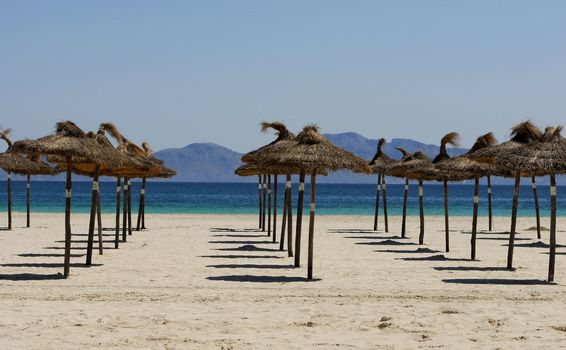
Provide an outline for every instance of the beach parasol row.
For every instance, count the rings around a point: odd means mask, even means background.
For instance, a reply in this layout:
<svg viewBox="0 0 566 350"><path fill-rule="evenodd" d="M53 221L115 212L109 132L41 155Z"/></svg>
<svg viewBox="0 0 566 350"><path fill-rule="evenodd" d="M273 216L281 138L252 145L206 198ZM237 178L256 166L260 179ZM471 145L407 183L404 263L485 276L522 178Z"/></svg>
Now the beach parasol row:
<svg viewBox="0 0 566 350"><path fill-rule="evenodd" d="M103 248L99 185L99 176L125 177L129 180L124 188L125 203L130 178L138 177L143 179L153 177L169 177L176 175L174 171L164 166L162 161L154 158L147 144L143 149L121 137L116 148L106 136L106 132L115 135L107 129L114 126L104 122L96 132L85 132L71 121L64 121L56 124L54 133L37 139L20 140L13 143L9 140L7 131L2 132L2 137L8 144L8 149L0 155L0 166L5 172L28 175L27 196L27 224L29 228L29 175L52 175L62 172L66 172L65 199L65 245L63 277L68 277L70 272L71 228L70 220L72 192L72 173L92 177L91 205L87 246L86 264L90 265L92 261L95 221L98 217L98 231L99 253L103 254ZM118 245L119 222L117 218L116 225L116 249ZM117 201L121 197L119 184L117 190ZM140 215L144 215L143 202L141 202ZM8 177L8 190L10 193L10 177ZM9 195L9 216L10 214L11 200ZM129 212L131 233L131 207ZM142 193L146 189L143 185ZM119 203L117 214L119 216Z"/></svg>
<svg viewBox="0 0 566 350"><path fill-rule="evenodd" d="M316 176L324 172L343 170L364 173L372 173L378 175L373 230L377 232L380 202L383 198L384 224L385 232L389 231L387 213L387 196L386 175L405 179L401 236L406 236L406 215L410 180L416 180L418 184L420 225L419 234L419 244L424 244L425 226L423 181L438 181L443 183L445 220L445 251L450 251L448 191L448 183L474 179L472 230L470 243L471 259L476 260L476 238L478 226L479 178L487 177L488 219L488 231L493 230L493 218L491 176L514 178L515 182L507 267L512 268L513 251L517 214L520 177L531 178L536 213L537 237L541 238L541 231L536 180L538 176L550 176L551 209L549 281L554 279L556 236L556 175L566 173L566 141L561 135L562 127L549 127L543 132L529 121L518 124L512 128L510 141L499 144L491 132L478 137L469 152L452 158L447 151L447 145L458 146L459 135L455 132L448 133L440 141L439 153L432 160L420 150L412 154L401 148L397 148L403 156L398 160L390 157L382 150L387 141L383 138L378 140L375 156L367 163L353 154L334 145L318 132L317 126L306 126L296 137L281 123L262 123L262 131L275 128L278 137L272 142L244 155L241 160L246 163L235 170L236 174L242 176L258 176L259 181L258 192L260 207L260 229L265 221L265 182L268 176L273 175L276 182L278 175L286 175L284 215L280 246L283 251L286 225L289 257L294 256L295 266L300 266L303 201L306 175L311 175L310 217L307 279L313 279L312 272L316 183ZM292 232L291 175L299 175L295 243L292 245ZM276 208L273 219L276 223Z"/></svg>

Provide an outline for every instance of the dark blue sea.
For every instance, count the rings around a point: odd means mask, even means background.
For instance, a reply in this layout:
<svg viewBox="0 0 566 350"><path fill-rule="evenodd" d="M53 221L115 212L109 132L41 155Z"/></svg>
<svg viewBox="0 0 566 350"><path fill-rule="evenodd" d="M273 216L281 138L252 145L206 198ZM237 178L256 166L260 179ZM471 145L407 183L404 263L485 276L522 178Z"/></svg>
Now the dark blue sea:
<svg viewBox="0 0 566 350"><path fill-rule="evenodd" d="M146 213L199 213L252 214L257 213L258 197L257 183L197 183L153 182L149 181L146 190ZM317 189L317 214L330 215L373 215L375 202L375 185L365 184L318 184ZM31 188L32 210L38 212L62 212L64 208L65 182L32 181ZM473 194L473 185L463 184L450 184L449 189L450 215L467 216L472 214ZM425 211L426 215L443 215L443 196L441 184L424 184ZM507 185L495 185L493 191L494 216L509 216L511 211L513 188ZM72 212L89 212L91 182L73 182ZM387 188L388 192L388 211L390 215L398 215L402 214L403 185L389 184ZM115 211L115 182L101 182L101 196L104 212L111 212ZM519 216L530 216L534 214L533 194L529 184L520 188L520 205ZM13 181L13 207L15 211L25 211L25 182ZM542 216L549 216L549 186L539 185L538 190ZM418 215L418 205L417 201L418 189L416 184L410 184L408 215ZM558 187L558 211L561 216L566 215L566 186ZM487 216L487 188L483 186L480 193L480 215ZM0 210L6 211L6 182L0 182ZM137 210L140 184L133 183L133 210ZM293 202L297 197L297 185L293 184ZM279 186L279 203L282 203L283 186ZM304 199L309 200L307 191ZM310 190L307 183L306 191Z"/></svg>

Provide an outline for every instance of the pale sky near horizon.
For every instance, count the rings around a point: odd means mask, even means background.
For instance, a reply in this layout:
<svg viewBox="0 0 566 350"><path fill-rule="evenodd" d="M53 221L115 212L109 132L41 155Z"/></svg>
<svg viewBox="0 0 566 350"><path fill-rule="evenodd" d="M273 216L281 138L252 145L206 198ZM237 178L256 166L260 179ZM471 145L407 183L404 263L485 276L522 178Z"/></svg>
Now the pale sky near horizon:
<svg viewBox="0 0 566 350"><path fill-rule="evenodd" d="M479 135L492 130L504 142L512 124L530 118L542 127L566 122L566 1L174 1L0 1L0 126L13 128L13 138L36 137L48 134L58 120L71 119L85 129L95 129L101 121L115 121L125 134L136 141L148 140L156 150L199 142L214 142L243 152L272 140L273 136L258 133L261 120L281 120L296 132L306 123L317 123L325 133L353 131L371 138L410 138L435 144L446 131L459 131L466 147Z"/></svg>

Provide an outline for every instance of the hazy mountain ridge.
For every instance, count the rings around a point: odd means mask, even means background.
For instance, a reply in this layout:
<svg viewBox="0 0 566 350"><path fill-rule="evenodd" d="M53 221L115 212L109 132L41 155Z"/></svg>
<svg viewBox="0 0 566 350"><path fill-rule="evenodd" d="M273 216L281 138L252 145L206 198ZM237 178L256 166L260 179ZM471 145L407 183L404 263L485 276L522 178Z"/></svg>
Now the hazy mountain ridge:
<svg viewBox="0 0 566 350"><path fill-rule="evenodd" d="M193 143L181 148L169 148L156 152L155 156L165 161L166 165L176 170L177 174L172 181L189 182L244 182L257 181L257 177L240 177L234 174L234 170L242 164L240 160L242 154L220 145L212 143ZM348 150L369 161L376 153L377 139L370 139L354 132L346 132L334 134L324 134L328 139L336 145ZM393 138L383 146L383 151L392 158L399 159L402 154L395 147L402 147L412 153L418 150L425 152L431 159L438 154L439 147L435 145L422 143L411 139ZM337 172L326 177L321 176L318 181L325 183L376 183L376 176L357 174L346 172ZM38 180L64 180L64 173L54 177L46 176L33 177ZM468 149L449 147L449 153L454 156L465 153ZM493 183L512 183L506 179L494 179ZM389 183L400 183L402 179L388 178ZM566 185L565 177L558 177L558 183ZM73 175L76 180L88 180L88 178ZM0 179L6 179L6 173L0 173ZM13 176L17 180L21 180L25 177ZM541 183L547 183L549 179L541 179ZM102 180L113 181L109 177Z"/></svg>

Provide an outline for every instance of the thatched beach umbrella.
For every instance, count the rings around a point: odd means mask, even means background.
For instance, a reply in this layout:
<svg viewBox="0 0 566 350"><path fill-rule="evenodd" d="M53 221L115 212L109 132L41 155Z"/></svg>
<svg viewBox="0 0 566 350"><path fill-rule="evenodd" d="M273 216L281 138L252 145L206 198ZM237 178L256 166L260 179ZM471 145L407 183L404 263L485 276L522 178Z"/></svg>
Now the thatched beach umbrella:
<svg viewBox="0 0 566 350"><path fill-rule="evenodd" d="M153 165L161 168L155 171L151 170L147 171L146 175L142 176L142 180L140 192L139 202L137 223L136 227L136 231L139 231L141 229L146 229L145 224L145 206L146 184L147 179L152 178L170 178L176 175L175 171L166 167L163 161L155 157L151 148L148 142L143 142L142 146L145 157L150 161L156 165Z"/></svg>
<svg viewBox="0 0 566 350"><path fill-rule="evenodd" d="M314 228L315 212L316 175L318 170L336 171L339 170L349 170L366 173L369 173L371 170L364 160L347 151L335 146L331 142L318 132L318 127L314 126L306 126L303 130L295 139L295 143L285 148L280 152L270 152L261 156L261 163L271 166L280 167L283 169L293 169L300 168L304 172L309 172L311 177L310 194L310 211L307 279L312 279L313 275ZM294 253L300 256L300 248ZM300 241L299 236L295 240Z"/></svg>
<svg viewBox="0 0 566 350"><path fill-rule="evenodd" d="M107 164L78 163L73 164L72 171L78 174L91 177L93 178L92 197L87 248L86 264L90 265L92 261L92 254L95 220L97 219L99 246L99 254L103 254L102 224L101 215L101 206L99 186L99 177L111 175L115 173L135 169L139 171L145 171L149 170L149 166L138 161L127 155L122 152L118 152L106 136L104 127L101 125L96 133L90 132L86 134L86 137L94 140L102 148L108 153L113 155L115 161L111 166ZM55 163L64 164L64 160L59 156L50 156L49 160Z"/></svg>
<svg viewBox="0 0 566 350"><path fill-rule="evenodd" d="M455 132L450 132L441 139L441 143L438 155L434 158L432 162L421 162L410 168L407 172L407 177L412 178L416 178L420 180L435 181L442 181L443 183L445 227L445 248L446 252L449 252L449 222L448 199L448 183L449 179L446 173L440 172L436 166L449 159L450 159L446 148L447 144L454 146L458 146L459 135Z"/></svg>
<svg viewBox="0 0 566 350"><path fill-rule="evenodd" d="M472 159L485 163L498 164L504 164L504 160L512 156L521 149L541 140L542 136L542 132L532 122L528 121L519 124L512 128L511 134L512 138L508 141L492 147L481 149L471 155ZM507 262L507 268L512 269L514 241L516 231L516 227L520 181L521 176L526 174L519 169L513 171L514 183L514 189L511 224ZM528 173L526 175L532 175Z"/></svg>
<svg viewBox="0 0 566 350"><path fill-rule="evenodd" d="M547 128L539 141L531 142L526 146L517 148L515 151L505 157L501 156L497 158L498 162L518 173L528 174L532 176L550 176L550 192L551 206L550 229L550 245L548 277L549 282L554 281L556 238L556 213L557 207L556 198L557 194L556 189L556 174L566 174L566 140L561 136L562 126L551 128ZM510 240L510 248L513 243Z"/></svg>
<svg viewBox="0 0 566 350"><path fill-rule="evenodd" d="M374 219L374 231L376 231L378 226L378 220L379 206L380 194L383 185L384 222L385 224L385 232L389 232L388 231L387 202L385 174L383 170L384 167L394 162L394 160L392 159L383 152L382 148L386 141L383 137L377 142L377 149L376 153L369 163L369 165L372 169L373 173L378 174L377 188L376 195L376 201Z"/></svg>
<svg viewBox="0 0 566 350"><path fill-rule="evenodd" d="M116 148L117 151L127 156L133 164L128 167L116 169L112 172L104 173L105 176L117 177L116 219L116 237L115 244L118 248L119 235L120 195L120 178L124 177L124 185L123 198L124 196L123 208L122 241L127 242L127 235L132 235L131 204L131 178L156 177L170 177L175 175L174 171L165 167L162 162L147 154L147 151L136 145L125 138L114 124L110 123L102 123L100 127L114 138L118 144Z"/></svg>
<svg viewBox="0 0 566 350"><path fill-rule="evenodd" d="M70 265L71 235L70 217L71 209L72 168L75 163L87 164L97 164L112 167L120 163L115 154L102 147L93 138L87 138L85 133L71 121L57 123L55 133L35 140L24 140L13 143L13 151L35 155L41 154L45 155L60 156L65 158L66 170L66 192L65 215L65 248L64 271L64 278L68 277Z"/></svg>
<svg viewBox="0 0 566 350"><path fill-rule="evenodd" d="M390 176L403 178L405 179L404 194L403 206L402 215L402 220L401 235L404 239L406 232L406 219L408 199L409 183L409 179L405 177L404 170L400 169L397 169L397 171L390 171L393 166L397 164L401 163L411 157L411 154L401 147L396 147L396 149L402 153L402 158L399 160L393 160L392 162L388 163L379 164L379 163L373 165L372 168L374 172L379 172L385 175Z"/></svg>
<svg viewBox="0 0 566 350"><path fill-rule="evenodd" d="M412 179L410 178L409 173L411 169L415 169L431 162L431 160L422 151L418 151L401 162L397 162L388 167L388 172L394 176L404 177L408 180ZM418 183L419 206L420 220L419 245L424 243L424 202L423 197L424 195L423 182L422 178L417 177Z"/></svg>
<svg viewBox="0 0 566 350"><path fill-rule="evenodd" d="M286 175L286 180L282 224L280 245L280 249L283 249L284 236L286 225L288 230L288 240L291 242L292 236L292 209L289 209L289 205L291 196L291 178L290 173L279 172L272 170L274 172L268 173L274 175L273 232L273 242L276 243L277 221L277 209L278 187L278 175L282 174ZM270 148L282 142L288 142L294 138L294 134L288 130L284 124L279 122L261 122L261 128L262 132L272 129L276 130L277 138L270 143L257 149L243 155L241 159L244 162L257 165L266 169L257 159L258 153L269 151ZM265 216L265 181L261 181L260 187L262 190L262 194L259 201L263 203L263 209L260 203L260 210ZM289 250L289 256L293 255L291 247ZM268 234L272 225L268 223ZM265 174L258 175L265 180ZM270 196L272 191L268 189ZM269 202L271 208L271 199ZM269 181L269 186L272 184ZM266 228L263 223L263 228ZM291 244L289 242L289 248Z"/></svg>
<svg viewBox="0 0 566 350"><path fill-rule="evenodd" d="M39 159L39 157L29 156L27 157L23 155L12 152L12 142L9 138L10 129L0 131L0 137L7 143L8 147L4 153L0 153L0 167L7 173L8 179L7 177L8 216L8 229L12 229L12 207L11 174L26 175L26 227L30 227L30 175L54 175L58 173L58 171L48 164Z"/></svg>
<svg viewBox="0 0 566 350"><path fill-rule="evenodd" d="M474 260L476 255L476 245L477 223L479 199L479 178L486 176L510 176L510 172L505 168L498 165L478 162L472 159L474 153L479 150L494 146L497 142L492 133L488 133L477 138L476 142L468 152L458 157L449 159L437 165L438 170L450 181L461 181L470 179L474 179L474 198L471 241L471 259ZM488 183L488 200L491 195L491 189ZM491 202L489 202L489 208L491 211Z"/></svg>

